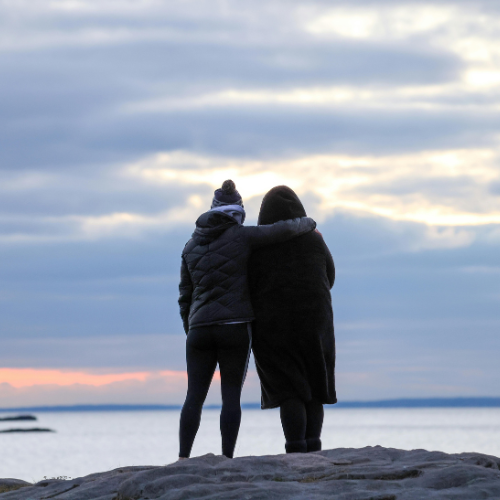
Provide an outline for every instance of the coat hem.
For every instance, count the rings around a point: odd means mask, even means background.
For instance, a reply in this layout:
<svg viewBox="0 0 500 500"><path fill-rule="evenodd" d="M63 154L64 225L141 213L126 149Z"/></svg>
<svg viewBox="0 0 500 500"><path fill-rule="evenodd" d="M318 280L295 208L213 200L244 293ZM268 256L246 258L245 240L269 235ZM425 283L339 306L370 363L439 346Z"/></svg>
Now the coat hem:
<svg viewBox="0 0 500 500"><path fill-rule="evenodd" d="M278 401L269 402L264 404L261 403L261 408L262 410L279 408L283 402L287 400L295 397L299 399L303 399L296 395L291 395L290 397L286 397L282 398ZM325 402L322 400L320 400L322 405L332 405L337 403L338 401L336 397L335 396L334 400ZM306 402L310 401L312 398L307 401Z"/></svg>

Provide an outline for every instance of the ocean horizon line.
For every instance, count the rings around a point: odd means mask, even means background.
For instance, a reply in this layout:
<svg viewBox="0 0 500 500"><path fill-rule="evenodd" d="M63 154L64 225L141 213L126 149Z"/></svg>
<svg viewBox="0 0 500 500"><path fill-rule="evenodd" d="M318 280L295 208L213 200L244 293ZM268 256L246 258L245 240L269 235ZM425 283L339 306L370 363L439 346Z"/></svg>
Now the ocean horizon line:
<svg viewBox="0 0 500 500"><path fill-rule="evenodd" d="M327 408L361 408L473 408L489 408L500 407L500 397L455 397L451 398L404 398L368 401L345 401L330 405L323 405ZM0 408L0 412L71 412L110 411L139 411L180 410L183 405L137 404L80 404L75 405L32 406L5 408ZM242 409L260 409L260 403L250 402L241 404ZM221 409L221 404L204 405L204 409Z"/></svg>

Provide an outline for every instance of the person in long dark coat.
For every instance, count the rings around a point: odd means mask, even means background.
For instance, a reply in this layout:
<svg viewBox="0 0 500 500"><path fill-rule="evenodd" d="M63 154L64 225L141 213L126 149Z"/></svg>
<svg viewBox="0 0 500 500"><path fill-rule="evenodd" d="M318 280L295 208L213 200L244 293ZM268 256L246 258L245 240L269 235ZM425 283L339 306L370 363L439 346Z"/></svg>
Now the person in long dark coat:
<svg viewBox="0 0 500 500"><path fill-rule="evenodd" d="M322 447L320 438L323 421L323 404L332 404L337 402L335 387L335 345L332 304L330 291L335 279L335 270L332 256L320 233L314 231L286 242L270 245L255 251L250 258L248 272L251 295L255 316L253 327L253 350L261 386L261 409L280 407L280 416L286 441L285 448L287 453L319 451ZM269 191L263 199L258 220L259 225L307 216L304 208L294 191L286 186L277 186Z"/></svg>

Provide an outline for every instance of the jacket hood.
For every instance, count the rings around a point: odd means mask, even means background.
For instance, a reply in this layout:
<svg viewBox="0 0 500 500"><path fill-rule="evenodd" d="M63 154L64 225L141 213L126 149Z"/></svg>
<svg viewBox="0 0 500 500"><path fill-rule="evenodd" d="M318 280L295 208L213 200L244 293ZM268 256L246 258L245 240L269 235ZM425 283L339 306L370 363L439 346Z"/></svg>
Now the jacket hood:
<svg viewBox="0 0 500 500"><path fill-rule="evenodd" d="M283 185L272 188L263 198L259 214L258 223L260 225L272 224L280 221L302 217L306 217L306 212L301 202L295 192L289 187Z"/></svg>
<svg viewBox="0 0 500 500"><path fill-rule="evenodd" d="M205 245L217 239L221 234L234 225L239 224L234 218L224 212L214 211L210 211L200 215L196 222L196 227L192 236L200 245Z"/></svg>

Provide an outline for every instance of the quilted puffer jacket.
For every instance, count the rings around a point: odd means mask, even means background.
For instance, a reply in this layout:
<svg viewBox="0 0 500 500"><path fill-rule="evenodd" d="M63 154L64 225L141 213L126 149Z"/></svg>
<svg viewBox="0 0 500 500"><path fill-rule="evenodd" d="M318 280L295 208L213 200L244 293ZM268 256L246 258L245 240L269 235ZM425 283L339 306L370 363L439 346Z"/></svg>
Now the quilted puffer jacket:
<svg viewBox="0 0 500 500"><path fill-rule="evenodd" d="M182 254L179 306L185 332L188 333L190 327L201 326L231 322L248 322L254 319L250 298L247 276L247 263L252 250L269 244L281 242L314 230L316 226L315 221L307 217L283 221L271 225L251 226L243 226L232 217L222 212L209 211L201 215L196 222L196 228L191 238L187 243Z"/></svg>

